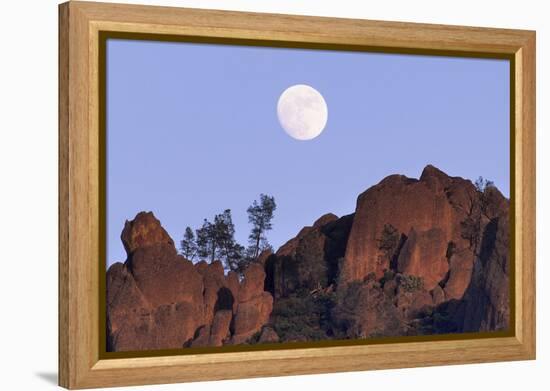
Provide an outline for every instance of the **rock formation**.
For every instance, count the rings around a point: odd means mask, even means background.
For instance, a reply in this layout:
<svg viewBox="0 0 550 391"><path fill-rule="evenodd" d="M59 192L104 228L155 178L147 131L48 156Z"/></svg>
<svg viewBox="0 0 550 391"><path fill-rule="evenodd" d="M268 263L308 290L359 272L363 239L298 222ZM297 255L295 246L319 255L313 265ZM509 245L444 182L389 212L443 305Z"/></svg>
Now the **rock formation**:
<svg viewBox="0 0 550 391"><path fill-rule="evenodd" d="M332 214L324 215L311 226L305 228L266 260L266 290L271 292L275 300L271 322L283 341L335 338L355 338L505 329L509 325L508 222L508 202L496 188L492 187L480 191L470 181L457 177L450 177L433 166L427 166L418 180L397 175L389 176L359 196L354 214L340 218ZM313 323L295 314L309 310L315 319Z"/></svg>
<svg viewBox="0 0 550 391"><path fill-rule="evenodd" d="M181 348L185 346L218 346L231 343L242 343L260 330L269 317L272 307L272 296L264 290L265 273L260 265L252 264L244 273L243 282L233 271L226 275L220 262L207 263L201 262L194 264L177 254L172 240L152 213L141 212L130 222L126 222L121 238L127 253L126 263L114 263L107 272L107 321L108 349L114 351L128 351Z"/></svg>
<svg viewBox="0 0 550 391"><path fill-rule="evenodd" d="M303 228L296 237L290 240L279 249L276 253L267 258L265 265L267 274L266 289L271 292L275 299L285 296L300 289L313 290L317 288L324 288L334 283L339 267L338 262L344 256L347 239L353 220L353 215L346 216L339 218L333 214L328 214L321 217L311 226Z"/></svg>
<svg viewBox="0 0 550 391"><path fill-rule="evenodd" d="M234 272L225 273L221 263L191 262L178 255L171 239L152 213L139 213L131 222L126 222L121 238L127 253L127 262L112 264L107 273L107 322L108 350L125 351L210 346L247 343L267 343L480 331L505 330L510 326L509 201L493 186L478 190L469 180L449 176L432 166L427 166L418 180L398 175L389 176L360 195L354 213L340 218L329 212L303 229L274 253L266 250L239 275Z"/></svg>
<svg viewBox="0 0 550 391"><path fill-rule="evenodd" d="M427 289L431 290L449 271L448 282L452 288L449 295L457 299L463 294L469 281L468 271L472 270L474 259L474 251L469 251L470 243L463 237L461 225L471 211L476 198L476 189L471 182L463 179L450 177L433 166L426 166L419 180L409 178L399 175L391 175L359 196L357 203L355 220L348 241L342 273L344 281L362 280L370 273L375 273L376 277L381 278L385 270L389 270L391 259L383 254L380 244L385 225L393 227L404 241L404 252L398 257L398 271L423 277ZM454 253L466 252L456 268L449 269L453 262L448 259L448 248L453 248Z"/></svg>

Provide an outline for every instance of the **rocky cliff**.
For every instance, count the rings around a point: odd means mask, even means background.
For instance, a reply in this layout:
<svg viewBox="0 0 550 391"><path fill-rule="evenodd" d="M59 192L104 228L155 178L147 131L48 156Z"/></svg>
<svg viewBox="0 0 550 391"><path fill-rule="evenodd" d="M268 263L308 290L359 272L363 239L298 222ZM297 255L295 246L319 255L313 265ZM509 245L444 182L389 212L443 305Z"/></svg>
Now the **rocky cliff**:
<svg viewBox="0 0 550 391"><path fill-rule="evenodd" d="M245 270L242 278L232 272L225 276L221 262L193 264L177 254L172 240L151 213L139 213L132 222L127 222L121 236L127 255L127 262L111 265L107 274L108 350L120 351L173 348L188 346L220 346L224 344L282 342L499 330L508 329L510 316L509 301L510 288L508 201L495 187L477 188L468 180L449 176L432 166L426 166L418 180L394 174L359 195L354 213L343 217L327 214L302 230L274 253L265 252Z"/></svg>
<svg viewBox="0 0 550 391"><path fill-rule="evenodd" d="M270 293L264 291L265 272L260 264L252 264L245 271L242 280L232 271L226 275L220 262L194 264L177 254L172 240L152 213L140 212L132 222L126 222L121 238L127 253L126 263L114 263L107 272L107 321L108 351L130 351L205 346L242 343L259 331L267 321L272 310L273 299Z"/></svg>

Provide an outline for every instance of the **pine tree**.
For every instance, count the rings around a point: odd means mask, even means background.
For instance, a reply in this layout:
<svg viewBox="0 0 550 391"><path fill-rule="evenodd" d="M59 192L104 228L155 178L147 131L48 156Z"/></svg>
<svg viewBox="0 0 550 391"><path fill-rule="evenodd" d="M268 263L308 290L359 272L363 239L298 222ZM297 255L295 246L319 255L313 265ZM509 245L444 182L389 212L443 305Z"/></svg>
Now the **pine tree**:
<svg viewBox="0 0 550 391"><path fill-rule="evenodd" d="M214 261L216 249L215 244L213 240L213 224L204 218L202 227L196 230L196 235L197 255L202 259L210 259L210 262Z"/></svg>
<svg viewBox="0 0 550 391"><path fill-rule="evenodd" d="M195 241L195 236L192 229L190 227L186 227L185 232L183 238L180 242L180 250L181 254L187 259L193 261L197 253L197 245Z"/></svg>
<svg viewBox="0 0 550 391"><path fill-rule="evenodd" d="M253 224L249 238L249 253L253 259L257 258L261 249L268 248L269 244L266 236L266 232L272 229L272 225L271 221L273 218L276 205L274 197L263 194L260 194L260 201L254 200L252 205L247 210L249 223Z"/></svg>
<svg viewBox="0 0 550 391"><path fill-rule="evenodd" d="M214 224L215 230L215 234L218 246L218 258L223 261L226 269L236 271L240 269L240 266L244 257L244 247L237 243L234 237L235 233L234 225L232 219L231 212L228 208L222 214L216 215Z"/></svg>
<svg viewBox="0 0 550 391"><path fill-rule="evenodd" d="M234 225L232 219L231 212L228 208L223 213L215 215L213 223L205 219L201 228L197 230L197 252L199 256L212 262L217 259L223 262L226 269L233 270L238 270L244 252L244 248L236 242L234 237L235 233Z"/></svg>

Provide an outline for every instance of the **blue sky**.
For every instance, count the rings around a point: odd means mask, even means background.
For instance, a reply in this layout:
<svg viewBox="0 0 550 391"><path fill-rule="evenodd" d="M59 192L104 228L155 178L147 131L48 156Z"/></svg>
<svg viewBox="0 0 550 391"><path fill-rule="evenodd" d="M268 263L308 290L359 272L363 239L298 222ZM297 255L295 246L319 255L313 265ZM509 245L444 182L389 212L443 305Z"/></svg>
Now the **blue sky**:
<svg viewBox="0 0 550 391"><path fill-rule="evenodd" d="M278 203L269 239L276 249L323 214L330 212L340 215L352 213L359 194L388 175L398 173L417 178L426 164L433 164L451 175L474 179L480 175L493 181L505 195L509 195L509 66L508 60L457 58L313 50L120 40L110 39L107 46L107 264L126 259L120 236L125 220L131 220L140 210L152 211L178 244L186 226L199 227L204 217L209 219L228 208L232 210L238 240L246 245L249 230L246 209L262 192L273 195ZM276 106L280 93L293 84L309 84L323 95L328 107L328 122L322 135L310 141L295 141L283 131L277 119Z"/></svg>

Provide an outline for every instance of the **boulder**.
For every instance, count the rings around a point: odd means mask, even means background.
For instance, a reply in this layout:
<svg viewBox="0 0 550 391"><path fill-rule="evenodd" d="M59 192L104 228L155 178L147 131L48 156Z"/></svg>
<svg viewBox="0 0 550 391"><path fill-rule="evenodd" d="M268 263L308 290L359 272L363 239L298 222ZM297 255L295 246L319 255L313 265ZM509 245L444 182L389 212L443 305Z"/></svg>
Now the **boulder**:
<svg viewBox="0 0 550 391"><path fill-rule="evenodd" d="M137 317L143 308L147 312L152 308L137 286L132 275L123 263L115 263L109 268L106 278L106 285L107 289L106 296L106 306L111 332L115 332L131 318Z"/></svg>
<svg viewBox="0 0 550 391"><path fill-rule="evenodd" d="M446 299L461 299L470 282L472 273L473 265L472 259L474 258L473 252L468 248L454 252L449 258L449 275L447 281L443 284Z"/></svg>
<svg viewBox="0 0 550 391"><path fill-rule="evenodd" d="M215 311L222 309L220 305L224 306L223 310L228 305L230 305L229 309L231 309L235 300L231 291L227 288L222 264L218 261L215 261L207 266L201 273L204 287L203 291L204 305L204 324L211 324Z"/></svg>
<svg viewBox="0 0 550 391"><path fill-rule="evenodd" d="M267 258L265 265L267 275L265 289L271 292L275 298L285 297L299 290L313 290L326 287L334 283L338 273L339 261L344 255L345 249L353 215L339 218L333 214L326 214L317 220L313 226L303 228L296 236L280 247L276 253Z"/></svg>
<svg viewBox="0 0 550 391"><path fill-rule="evenodd" d="M121 235L121 239L128 256L138 248L144 248L152 245L165 244L170 247L174 247L174 242L155 217L152 212L139 212L132 221L126 221Z"/></svg>
<svg viewBox="0 0 550 391"><path fill-rule="evenodd" d="M209 346L210 338L210 327L206 326L207 325L202 325L195 333L194 339L190 342L189 346L192 347L204 347Z"/></svg>
<svg viewBox="0 0 550 391"><path fill-rule="evenodd" d="M432 289L431 294L434 307L444 302L446 299L444 290L438 285L437 285Z"/></svg>
<svg viewBox="0 0 550 391"><path fill-rule="evenodd" d="M203 280L191 262L176 254L175 248L167 244L162 243L135 249L126 263L132 274L138 287L151 305L155 306L180 302L202 302L203 292Z"/></svg>
<svg viewBox="0 0 550 391"><path fill-rule="evenodd" d="M251 263L244 272L244 276L243 280L239 289L239 296L238 298L239 302L246 302L259 295L264 291L264 287L265 273L263 267L259 264L255 263Z"/></svg>
<svg viewBox="0 0 550 391"><path fill-rule="evenodd" d="M432 166L426 166L419 180L399 175L389 176L363 193L358 197L356 209L343 263L340 278L342 282L361 281L370 273L374 273L377 278L382 278L384 271L392 269L391 258L386 256L381 248L381 240L385 227L392 226L400 236L405 237L412 232L416 233L416 237L409 245L409 250L416 248L412 253L422 253L429 257L421 260L413 255L412 263L403 258L401 267L413 268L417 274L421 264L433 267L433 271L422 271L428 285L434 286L444 276L446 267L446 249L451 241L457 250L467 248L470 244L462 237L461 222L466 218L468 210L464 204L475 197L476 191L471 182L457 177L451 177ZM431 238L437 240L436 249L430 250L427 245ZM473 255L469 261L473 265ZM413 247L412 242L417 242Z"/></svg>
<svg viewBox="0 0 550 391"><path fill-rule="evenodd" d="M235 314L233 322L233 332L232 343L237 344L245 342L257 332L261 329L262 326L268 322L272 310L273 298L268 292L263 292L261 295L257 296L250 300L245 302L239 302L236 314Z"/></svg>
<svg viewBox="0 0 550 391"><path fill-rule="evenodd" d="M230 336L230 326L233 314L231 310L220 310L216 312L213 320L210 333L209 346L222 346L224 341Z"/></svg>
<svg viewBox="0 0 550 391"><path fill-rule="evenodd" d="M196 306L190 303L177 303L179 304L163 305L159 306L148 313L144 308L136 316L132 317L109 336L111 343L111 349L114 351L136 351L180 348L184 346L188 340L192 339L196 330L199 325L195 314L197 310Z"/></svg>
<svg viewBox="0 0 550 391"><path fill-rule="evenodd" d="M260 335L258 342L261 343L275 343L279 342L279 337L273 328L269 327L264 327Z"/></svg>
<svg viewBox="0 0 550 391"><path fill-rule="evenodd" d="M332 213L327 213L316 220L313 225L313 228L321 228L326 225L337 220L338 220L338 216Z"/></svg>

